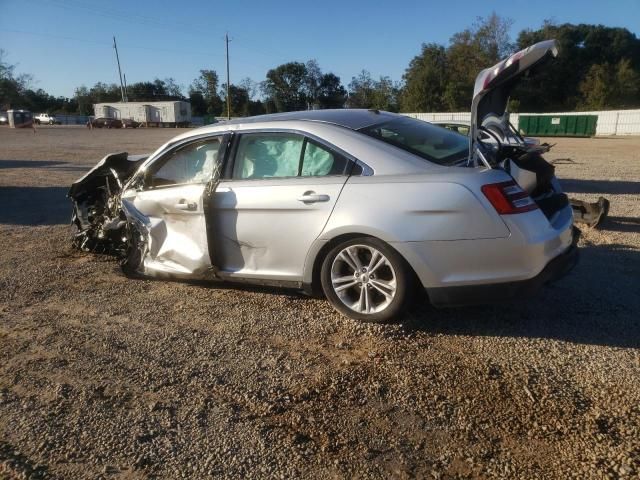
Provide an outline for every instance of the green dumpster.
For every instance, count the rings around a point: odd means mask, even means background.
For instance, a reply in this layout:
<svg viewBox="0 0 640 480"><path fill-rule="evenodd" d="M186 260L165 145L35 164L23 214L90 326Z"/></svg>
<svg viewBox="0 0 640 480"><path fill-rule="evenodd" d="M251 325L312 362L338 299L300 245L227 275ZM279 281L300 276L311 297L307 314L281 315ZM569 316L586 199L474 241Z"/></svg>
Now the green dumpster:
<svg viewBox="0 0 640 480"><path fill-rule="evenodd" d="M206 115L203 117L203 121L204 125L207 125L217 123L217 120L215 116L213 115Z"/></svg>
<svg viewBox="0 0 640 480"><path fill-rule="evenodd" d="M521 134L531 136L560 136L583 137L595 136L598 116L594 115L519 115L518 128Z"/></svg>

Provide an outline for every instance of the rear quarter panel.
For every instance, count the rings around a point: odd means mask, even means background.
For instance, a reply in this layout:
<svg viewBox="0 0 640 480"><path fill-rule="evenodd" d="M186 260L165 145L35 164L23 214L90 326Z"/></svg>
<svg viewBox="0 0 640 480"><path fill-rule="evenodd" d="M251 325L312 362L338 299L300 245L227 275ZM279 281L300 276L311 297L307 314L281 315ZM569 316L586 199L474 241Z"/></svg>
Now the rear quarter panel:
<svg viewBox="0 0 640 480"><path fill-rule="evenodd" d="M320 239L327 240L346 233L361 233L375 236L387 242L438 241L502 238L509 236L509 229L485 199L477 197L481 184L490 183L489 177L480 181L466 173L458 175L447 172L440 174L394 176L378 175L367 177L352 177L346 184ZM475 176L484 176L476 171Z"/></svg>

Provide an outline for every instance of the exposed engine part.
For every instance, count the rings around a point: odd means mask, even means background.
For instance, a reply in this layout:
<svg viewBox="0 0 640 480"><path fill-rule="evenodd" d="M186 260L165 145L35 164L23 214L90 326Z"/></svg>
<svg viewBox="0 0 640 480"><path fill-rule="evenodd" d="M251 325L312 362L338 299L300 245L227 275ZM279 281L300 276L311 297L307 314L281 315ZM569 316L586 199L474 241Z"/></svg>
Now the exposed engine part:
<svg viewBox="0 0 640 480"><path fill-rule="evenodd" d="M131 157L125 152L106 155L96 166L80 179L72 184L68 194L74 203L72 215L72 222L78 230L73 239L72 243L74 247L84 251L115 255L119 257L126 257L130 248L131 230L128 225L127 219L122 210L120 195L124 182L129 179L146 156L139 156Z"/></svg>

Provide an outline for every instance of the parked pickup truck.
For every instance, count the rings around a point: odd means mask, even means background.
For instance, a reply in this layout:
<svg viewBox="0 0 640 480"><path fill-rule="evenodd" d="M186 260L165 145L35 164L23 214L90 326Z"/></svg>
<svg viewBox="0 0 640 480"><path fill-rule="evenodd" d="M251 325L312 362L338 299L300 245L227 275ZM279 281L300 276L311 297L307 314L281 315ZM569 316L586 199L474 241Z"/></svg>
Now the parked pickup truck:
<svg viewBox="0 0 640 480"><path fill-rule="evenodd" d="M34 117L34 122L37 124L47 124L51 125L58 124L61 122L57 120L55 116L47 114L48 113L41 113Z"/></svg>

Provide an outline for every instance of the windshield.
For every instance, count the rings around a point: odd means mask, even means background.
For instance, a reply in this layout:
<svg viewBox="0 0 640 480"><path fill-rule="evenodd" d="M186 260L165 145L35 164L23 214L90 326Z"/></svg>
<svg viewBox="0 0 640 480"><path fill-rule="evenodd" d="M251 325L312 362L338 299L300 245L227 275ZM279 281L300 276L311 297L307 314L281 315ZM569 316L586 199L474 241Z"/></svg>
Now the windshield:
<svg viewBox="0 0 640 480"><path fill-rule="evenodd" d="M468 157L469 144L467 137L435 125L408 117L404 117L361 129L360 132L383 141L412 153L429 161L442 165L448 165L453 164Z"/></svg>

